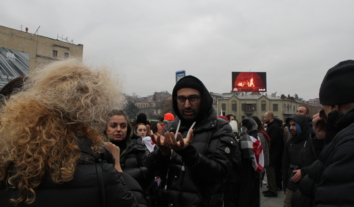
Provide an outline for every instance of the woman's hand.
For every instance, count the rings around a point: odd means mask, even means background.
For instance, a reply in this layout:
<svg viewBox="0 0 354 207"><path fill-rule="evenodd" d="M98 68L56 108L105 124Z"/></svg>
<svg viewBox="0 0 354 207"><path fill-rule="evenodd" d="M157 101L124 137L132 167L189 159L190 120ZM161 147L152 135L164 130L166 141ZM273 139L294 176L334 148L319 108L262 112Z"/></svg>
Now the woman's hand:
<svg viewBox="0 0 354 207"><path fill-rule="evenodd" d="M114 166L117 171L119 172L123 172L120 165L120 149L119 147L115 145L110 142L104 142L104 146L105 144L106 149L110 151L114 158L115 162Z"/></svg>

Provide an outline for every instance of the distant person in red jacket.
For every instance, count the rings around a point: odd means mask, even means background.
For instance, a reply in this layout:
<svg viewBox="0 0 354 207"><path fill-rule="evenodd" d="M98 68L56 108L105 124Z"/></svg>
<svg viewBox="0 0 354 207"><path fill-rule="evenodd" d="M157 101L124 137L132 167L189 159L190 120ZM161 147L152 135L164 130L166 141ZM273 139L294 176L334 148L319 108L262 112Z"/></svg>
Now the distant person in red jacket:
<svg viewBox="0 0 354 207"><path fill-rule="evenodd" d="M167 123L168 123L174 120L175 118L173 114L171 113L166 113L164 116L163 122L162 122L161 126L162 132L163 130Z"/></svg>

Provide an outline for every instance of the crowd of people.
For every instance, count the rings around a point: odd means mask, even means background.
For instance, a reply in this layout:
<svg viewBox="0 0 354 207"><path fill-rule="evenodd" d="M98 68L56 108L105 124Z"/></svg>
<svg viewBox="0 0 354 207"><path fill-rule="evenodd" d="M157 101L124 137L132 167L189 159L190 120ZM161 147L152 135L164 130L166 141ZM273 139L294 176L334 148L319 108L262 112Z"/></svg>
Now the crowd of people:
<svg viewBox="0 0 354 207"><path fill-rule="evenodd" d="M266 183L268 190L262 192L264 197L277 197L279 192L285 193L284 206L354 206L354 198L350 195L354 188L353 176L354 152L351 147L354 142L354 96L347 92L354 86L354 60L344 61L329 69L320 87L320 99L323 109L311 118L307 107L301 105L295 114L283 121L279 119L269 110L262 118L255 116L238 120L231 114L218 116L212 105L213 100L203 82L194 76L186 76L178 81L172 91L172 111L165 114L158 123L151 124L144 113L139 114L133 124L121 108L123 102L121 92L107 71L101 68L93 69L76 60L56 61L33 71L26 77L20 77L11 81L1 90L0 141L0 206L88 206L193 207L261 207L261 186Z"/></svg>

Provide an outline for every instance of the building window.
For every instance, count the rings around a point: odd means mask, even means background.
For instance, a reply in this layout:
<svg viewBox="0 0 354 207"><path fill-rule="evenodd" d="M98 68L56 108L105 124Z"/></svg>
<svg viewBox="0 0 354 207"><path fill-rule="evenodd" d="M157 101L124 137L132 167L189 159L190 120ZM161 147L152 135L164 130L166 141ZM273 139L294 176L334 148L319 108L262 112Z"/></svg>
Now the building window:
<svg viewBox="0 0 354 207"><path fill-rule="evenodd" d="M69 58L69 53L64 53L64 58L67 59Z"/></svg>
<svg viewBox="0 0 354 207"><path fill-rule="evenodd" d="M57 57L57 51L55 50L53 50L53 55L52 53L54 59L55 58Z"/></svg>
<svg viewBox="0 0 354 207"><path fill-rule="evenodd" d="M264 101L261 102L261 107L262 111L266 111L266 102Z"/></svg>
<svg viewBox="0 0 354 207"><path fill-rule="evenodd" d="M247 112L251 112L256 111L256 104L242 104L242 110Z"/></svg>
<svg viewBox="0 0 354 207"><path fill-rule="evenodd" d="M224 103L222 103L222 110L225 111L226 111L226 104Z"/></svg>
<svg viewBox="0 0 354 207"><path fill-rule="evenodd" d="M233 101L232 104L232 111L236 111L237 105L236 106L236 101Z"/></svg>
<svg viewBox="0 0 354 207"><path fill-rule="evenodd" d="M278 104L273 104L273 111L278 111Z"/></svg>

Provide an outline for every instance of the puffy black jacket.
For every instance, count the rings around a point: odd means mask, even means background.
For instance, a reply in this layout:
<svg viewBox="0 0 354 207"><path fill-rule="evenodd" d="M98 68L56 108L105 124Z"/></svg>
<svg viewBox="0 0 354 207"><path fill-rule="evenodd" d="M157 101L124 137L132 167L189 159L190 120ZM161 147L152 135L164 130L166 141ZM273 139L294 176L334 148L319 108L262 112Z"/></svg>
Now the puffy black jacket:
<svg viewBox="0 0 354 207"><path fill-rule="evenodd" d="M299 189L302 194L293 198L295 199L300 197L298 196L305 196L313 199L312 205L317 206L354 206L354 198L351 193L354 192L354 183L353 179L354 169L354 122L354 107L345 114L342 114L337 111L332 111L328 116L328 124L326 132L326 139L328 143L322 151L318 159L309 167L308 174L300 183ZM331 138L327 136L329 134L337 134Z"/></svg>
<svg viewBox="0 0 354 207"><path fill-rule="evenodd" d="M128 174L134 178L141 186L145 190L150 186L153 181L153 175L149 173L148 169L145 166L145 162L147 158L150 153L142 141L141 137L136 137L138 136L134 134L132 138L128 138L123 142L125 142L124 149L121 148L121 161L120 159L122 169L124 173ZM115 142L111 142L122 148L122 145Z"/></svg>
<svg viewBox="0 0 354 207"><path fill-rule="evenodd" d="M138 183L128 175L117 172L112 163L106 163L112 161L112 157L110 153L105 150L104 154L97 155L93 153L90 147L89 140L83 138L79 143L81 151L81 157L80 162L76 167L73 180L69 182L61 184L55 184L47 177L43 180L41 185L36 190L36 200L31 206L42 206L63 207L61 206L72 207L82 206L89 207L102 207L105 201L105 206L124 206L128 207L135 206L147 206L142 194L142 191ZM1 206L13 206L8 201L9 199L14 197L19 192L16 190L7 190L2 184L0 195L0 200ZM98 175L102 173L103 183ZM17 206L27 206L24 203ZM99 186L104 186L101 191ZM98 162L101 158L102 162ZM104 201L101 196L104 196ZM137 198L138 199L140 204L138 204Z"/></svg>
<svg viewBox="0 0 354 207"><path fill-rule="evenodd" d="M270 162L269 164L270 166L274 166L277 163L282 160L283 144L282 130L279 124L275 119L274 121L268 124L267 127L266 133L268 134L270 138L269 153Z"/></svg>
<svg viewBox="0 0 354 207"><path fill-rule="evenodd" d="M179 206L183 207L194 206L221 206L223 201L223 197L225 185L232 166L231 156L236 148L236 142L232 135L232 130L229 124L225 121L217 120L216 115L212 115L200 123L195 125L193 142L188 147L183 150L174 152L171 157L163 157L158 148L153 151L150 158L150 164L149 168L154 169L161 178L162 181L159 187L157 199L159 206ZM174 122L168 124L164 129L175 133L178 121L178 117ZM185 138L189 128L182 125L179 131Z"/></svg>
<svg viewBox="0 0 354 207"><path fill-rule="evenodd" d="M226 121L218 120L215 111L212 106L213 100L203 83L198 79L192 76L186 76L178 81L173 90L172 97L176 97L180 88L192 88L197 89L200 93L200 102L198 106L198 112L193 120L189 120L184 118L177 103L176 99L173 99L173 108L177 118L165 126L164 131L168 131L176 133L177 126L180 121L181 125L179 131L185 138L192 122L196 122L193 131L194 135L192 143L183 150L175 151L170 156L162 156L158 147L151 153L147 163L148 168L157 173L162 179L157 195L158 206L178 206L182 207L199 206L207 206L211 207L222 206L226 184L229 178L236 179L235 174L231 172L234 154L237 148L235 138L232 132L231 126Z"/></svg>
<svg viewBox="0 0 354 207"><path fill-rule="evenodd" d="M311 133L305 116L296 114L286 119L287 127L289 127L290 120L292 120L299 124L301 129L301 133L294 136L286 142L284 149L283 158L283 190L288 189L295 192L297 190L299 182L295 183L291 181L292 175L292 171L296 169L301 169L302 177L306 176L308 166L310 166L316 159L310 135Z"/></svg>

